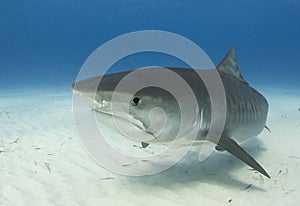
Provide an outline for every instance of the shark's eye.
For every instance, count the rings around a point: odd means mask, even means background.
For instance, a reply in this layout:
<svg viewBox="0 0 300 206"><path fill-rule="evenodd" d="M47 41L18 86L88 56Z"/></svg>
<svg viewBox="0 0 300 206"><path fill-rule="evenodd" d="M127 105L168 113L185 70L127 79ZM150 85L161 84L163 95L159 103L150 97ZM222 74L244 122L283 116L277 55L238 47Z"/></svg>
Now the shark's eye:
<svg viewBox="0 0 300 206"><path fill-rule="evenodd" d="M133 101L133 105L136 106L137 106L140 100L140 98L138 97L134 97L132 101Z"/></svg>

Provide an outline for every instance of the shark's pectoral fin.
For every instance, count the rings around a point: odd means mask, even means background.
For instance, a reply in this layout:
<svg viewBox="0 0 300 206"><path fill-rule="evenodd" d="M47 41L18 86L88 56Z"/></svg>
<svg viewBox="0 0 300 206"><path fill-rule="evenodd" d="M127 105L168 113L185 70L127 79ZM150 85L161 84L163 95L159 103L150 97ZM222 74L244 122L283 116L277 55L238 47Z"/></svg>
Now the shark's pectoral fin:
<svg viewBox="0 0 300 206"><path fill-rule="evenodd" d="M149 143L141 142L142 147L145 148L149 146Z"/></svg>
<svg viewBox="0 0 300 206"><path fill-rule="evenodd" d="M270 177L266 171L262 168L262 166L257 163L245 150L232 139L230 138L226 138L222 137L218 143L219 147L220 146L233 155L244 162L245 163L259 172L269 178L271 178Z"/></svg>

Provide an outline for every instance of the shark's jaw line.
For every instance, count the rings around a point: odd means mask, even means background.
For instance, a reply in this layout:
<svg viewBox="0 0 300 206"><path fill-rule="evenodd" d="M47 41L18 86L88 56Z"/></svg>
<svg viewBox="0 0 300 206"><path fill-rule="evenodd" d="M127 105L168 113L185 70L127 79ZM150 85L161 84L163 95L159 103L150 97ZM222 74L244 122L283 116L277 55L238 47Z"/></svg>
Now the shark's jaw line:
<svg viewBox="0 0 300 206"><path fill-rule="evenodd" d="M114 118L118 118L128 122L129 124L133 124L135 126L139 129L145 132L150 133L148 132L147 132L145 127L143 123L140 121L136 119L131 115L127 114L129 113L121 112L116 112L101 110L102 106L99 107L100 104L95 100L94 100L96 105L98 105L94 107L94 109L95 111L101 113L108 115Z"/></svg>

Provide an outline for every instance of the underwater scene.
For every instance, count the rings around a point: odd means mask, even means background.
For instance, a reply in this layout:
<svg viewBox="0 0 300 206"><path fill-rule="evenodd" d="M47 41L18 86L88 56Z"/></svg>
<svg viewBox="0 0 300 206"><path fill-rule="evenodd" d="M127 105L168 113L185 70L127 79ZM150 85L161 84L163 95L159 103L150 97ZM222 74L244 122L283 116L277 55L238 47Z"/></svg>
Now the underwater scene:
<svg viewBox="0 0 300 206"><path fill-rule="evenodd" d="M300 201L300 33L300 2L295 0L190 1L85 0L39 1L35 0L19 1L2 0L0 4L0 205L6 206L31 205L60 205L67 206L96 205L250 205L283 205L296 206Z"/></svg>

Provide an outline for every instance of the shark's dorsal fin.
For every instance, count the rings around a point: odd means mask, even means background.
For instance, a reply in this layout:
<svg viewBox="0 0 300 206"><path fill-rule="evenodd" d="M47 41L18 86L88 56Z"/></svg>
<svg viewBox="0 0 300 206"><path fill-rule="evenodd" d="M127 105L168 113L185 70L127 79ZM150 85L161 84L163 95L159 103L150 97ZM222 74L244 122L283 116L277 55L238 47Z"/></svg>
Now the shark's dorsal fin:
<svg viewBox="0 0 300 206"><path fill-rule="evenodd" d="M242 82L246 84L248 84L244 79L241 74L239 69L238 65L234 48L230 48L223 60L221 61L217 67L217 70L221 72L227 73L235 77Z"/></svg>

